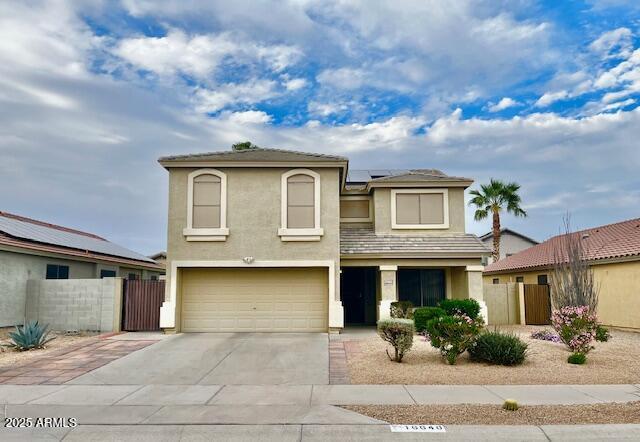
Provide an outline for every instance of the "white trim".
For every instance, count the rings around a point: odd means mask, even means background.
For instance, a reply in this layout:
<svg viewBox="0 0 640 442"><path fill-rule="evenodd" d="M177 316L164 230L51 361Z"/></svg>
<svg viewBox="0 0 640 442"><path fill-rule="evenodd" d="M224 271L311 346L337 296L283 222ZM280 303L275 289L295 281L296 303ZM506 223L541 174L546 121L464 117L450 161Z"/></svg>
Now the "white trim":
<svg viewBox="0 0 640 442"><path fill-rule="evenodd" d="M224 260L220 261L208 260L186 260L182 261L171 261L171 269L169 285L169 299L162 303L160 314L160 328L174 328L176 321L177 280L179 268L249 268L253 267L266 268L309 267L328 267L328 328L340 328L344 327L343 307L341 301L336 299L336 262L332 260L270 260L260 261L256 260L248 264L242 260Z"/></svg>
<svg viewBox="0 0 640 442"><path fill-rule="evenodd" d="M347 200L345 201L354 200L367 200L369 203L368 207L369 209L369 216L366 218L340 218L340 222L345 223L371 222L373 221L373 202L371 197L367 196L341 196L340 201Z"/></svg>
<svg viewBox="0 0 640 442"><path fill-rule="evenodd" d="M398 270L398 266L396 265L380 265L379 267L380 271L396 271Z"/></svg>
<svg viewBox="0 0 640 442"><path fill-rule="evenodd" d="M225 241L229 233L226 216L227 206L227 178L225 173L215 169L199 169L188 174L187 205L187 227L183 229L183 233L187 241ZM193 183L195 178L202 175L213 175L220 178L220 186L221 190L220 201L220 228L193 228Z"/></svg>
<svg viewBox="0 0 640 442"><path fill-rule="evenodd" d="M282 241L319 241L321 236L324 234L323 230L320 226L320 202L321 198L320 191L320 176L318 173L308 169L292 169L282 174L281 179L281 226L278 230L278 234ZM288 178L300 174L312 177L314 181L314 228L293 229L287 227L288 191Z"/></svg>
<svg viewBox="0 0 640 442"><path fill-rule="evenodd" d="M466 265L465 271L470 272L480 272L484 271L484 266L480 265L468 265L467 267Z"/></svg>
<svg viewBox="0 0 640 442"><path fill-rule="evenodd" d="M390 193L391 217L392 229L419 229L423 230L432 229L449 229L449 208L448 189L444 188L436 189L430 189L426 188L424 189L404 189L400 190L396 189L392 189ZM443 195L443 224L397 224L396 219L396 195L401 194L417 194L428 193L439 193Z"/></svg>

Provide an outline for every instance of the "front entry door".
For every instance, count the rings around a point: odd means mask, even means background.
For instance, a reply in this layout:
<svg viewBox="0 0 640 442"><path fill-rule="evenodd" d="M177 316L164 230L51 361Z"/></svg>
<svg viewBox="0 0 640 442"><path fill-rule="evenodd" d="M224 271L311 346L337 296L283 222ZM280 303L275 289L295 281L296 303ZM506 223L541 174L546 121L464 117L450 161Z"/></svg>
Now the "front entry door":
<svg viewBox="0 0 640 442"><path fill-rule="evenodd" d="M342 268L341 279L341 297L345 314L345 323L350 324L373 325L376 321L376 268L371 268L348 267Z"/></svg>
<svg viewBox="0 0 640 442"><path fill-rule="evenodd" d="M445 299L445 274L443 269L399 269L397 274L398 278L398 299L402 301L411 301L416 306L436 306L441 300Z"/></svg>

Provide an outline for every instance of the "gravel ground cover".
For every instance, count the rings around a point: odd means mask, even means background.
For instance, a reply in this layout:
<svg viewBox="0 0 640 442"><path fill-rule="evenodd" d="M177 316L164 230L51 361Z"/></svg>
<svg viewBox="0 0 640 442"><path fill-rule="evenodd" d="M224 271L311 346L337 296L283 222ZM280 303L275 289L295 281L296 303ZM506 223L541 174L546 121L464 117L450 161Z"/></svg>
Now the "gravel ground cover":
<svg viewBox="0 0 640 442"><path fill-rule="evenodd" d="M640 384L640 333L612 330L612 339L606 343L595 343L596 348L589 353L587 364L580 366L567 363L568 352L562 344L530 339L529 334L544 327L526 326L502 326L501 330L514 331L529 344L530 353L524 364L512 367L496 366L470 361L467 353L463 354L456 365L452 366L446 364L437 350L420 336L415 336L413 347L400 364L390 361L385 352L388 345L377 336L367 337L354 343L347 355L351 384L534 384Z"/></svg>
<svg viewBox="0 0 640 442"><path fill-rule="evenodd" d="M67 335L63 333L58 333L52 332L49 336L55 336L55 339L49 342L44 349L38 349L22 352L16 351L12 348L3 345L10 343L8 333L16 329L13 327L4 327L0 329L0 368L12 367L26 363L33 359L37 359L50 353L73 345L80 344L88 339L97 335L96 333L81 333L77 335Z"/></svg>
<svg viewBox="0 0 640 442"><path fill-rule="evenodd" d="M381 405L367 406L343 406L343 408L377 419L393 424L474 425L542 425L607 424L640 423L640 402L630 402L625 404L567 405L561 406L530 406L522 407L515 411L507 411L496 405L405 405L385 406Z"/></svg>

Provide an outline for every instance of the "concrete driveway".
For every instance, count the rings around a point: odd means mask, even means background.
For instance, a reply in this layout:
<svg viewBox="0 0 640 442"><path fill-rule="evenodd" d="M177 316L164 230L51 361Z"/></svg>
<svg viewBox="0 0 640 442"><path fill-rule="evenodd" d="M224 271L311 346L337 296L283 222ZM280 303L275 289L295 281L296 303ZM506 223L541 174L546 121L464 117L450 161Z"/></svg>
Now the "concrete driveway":
<svg viewBox="0 0 640 442"><path fill-rule="evenodd" d="M329 384L329 374L328 335L319 333L294 334L260 333L191 333L176 335L110 363L73 380L68 384L102 385L149 385L153 384L176 385L267 385L290 384L294 385Z"/></svg>

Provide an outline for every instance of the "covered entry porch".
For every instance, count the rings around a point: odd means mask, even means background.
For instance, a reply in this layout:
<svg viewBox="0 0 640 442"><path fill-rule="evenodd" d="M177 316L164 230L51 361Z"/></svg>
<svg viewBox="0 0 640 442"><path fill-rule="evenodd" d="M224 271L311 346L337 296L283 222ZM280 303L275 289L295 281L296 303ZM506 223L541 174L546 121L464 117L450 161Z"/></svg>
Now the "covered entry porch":
<svg viewBox="0 0 640 442"><path fill-rule="evenodd" d="M428 259L394 260L382 260L356 259L348 260L342 259L341 264L340 280L341 288L341 298L344 311L345 325L375 325L377 320L390 317L391 303L395 301L410 301L416 306L435 306L443 299L460 299L471 298L476 299L484 310L486 309L482 296L482 267L473 260L459 260L455 259L443 260Z"/></svg>

